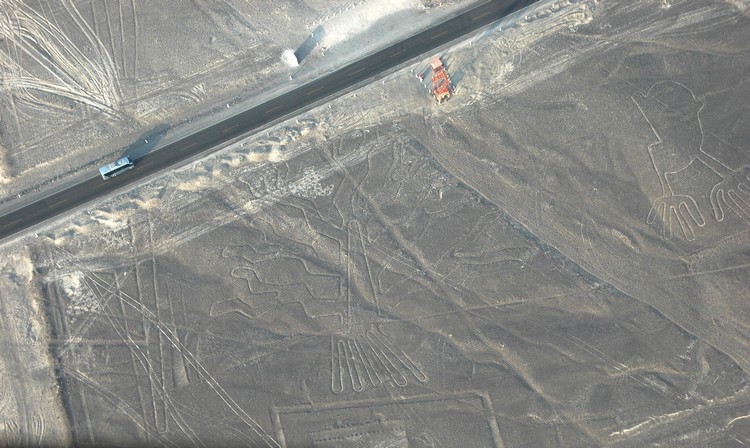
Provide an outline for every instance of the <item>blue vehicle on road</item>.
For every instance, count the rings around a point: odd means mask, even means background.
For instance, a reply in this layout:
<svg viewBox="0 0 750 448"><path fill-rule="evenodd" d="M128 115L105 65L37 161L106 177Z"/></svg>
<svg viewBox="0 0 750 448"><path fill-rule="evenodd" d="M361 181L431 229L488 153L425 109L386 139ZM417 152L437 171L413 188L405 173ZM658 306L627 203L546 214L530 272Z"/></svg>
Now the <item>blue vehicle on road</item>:
<svg viewBox="0 0 750 448"><path fill-rule="evenodd" d="M128 157L124 157L114 162L99 168L99 171L103 179L107 180L117 175L134 167L134 165Z"/></svg>

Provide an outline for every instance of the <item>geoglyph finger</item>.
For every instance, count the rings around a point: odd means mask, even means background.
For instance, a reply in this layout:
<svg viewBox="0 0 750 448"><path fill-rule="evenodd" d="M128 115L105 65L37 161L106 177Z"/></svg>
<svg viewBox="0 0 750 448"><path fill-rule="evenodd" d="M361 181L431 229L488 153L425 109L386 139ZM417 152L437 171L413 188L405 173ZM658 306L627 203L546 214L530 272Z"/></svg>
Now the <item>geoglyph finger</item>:
<svg viewBox="0 0 750 448"><path fill-rule="evenodd" d="M687 210L687 206L684 202L680 203L678 207L672 207L672 213L676 220L679 225L685 239L689 241L693 241L695 237L694 236L694 232L689 220L688 220L684 210Z"/></svg>
<svg viewBox="0 0 750 448"><path fill-rule="evenodd" d="M725 215L724 209L722 203L728 206L724 193L724 189L716 189L711 192L710 196L710 200L715 217L718 222L723 222Z"/></svg>
<svg viewBox="0 0 750 448"><path fill-rule="evenodd" d="M729 190L728 193L731 202L729 205L732 209L741 219L745 220L750 219L750 201L746 201L740 194L733 190Z"/></svg>
<svg viewBox="0 0 750 448"><path fill-rule="evenodd" d="M706 224L706 222L700 210L695 203L691 204L685 202L679 203L680 214L686 219L690 218L697 226L702 227Z"/></svg>

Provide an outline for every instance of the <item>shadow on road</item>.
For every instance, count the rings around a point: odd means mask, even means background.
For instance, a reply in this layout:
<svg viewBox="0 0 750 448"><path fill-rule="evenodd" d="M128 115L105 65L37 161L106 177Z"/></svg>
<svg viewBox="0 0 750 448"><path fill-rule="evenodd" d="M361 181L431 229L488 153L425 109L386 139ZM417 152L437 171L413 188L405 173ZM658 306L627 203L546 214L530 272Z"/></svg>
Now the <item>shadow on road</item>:
<svg viewBox="0 0 750 448"><path fill-rule="evenodd" d="M165 137L167 133L173 126L163 123L157 125L139 136L135 142L124 148L121 158L126 156L135 161L142 158L154 150L160 141Z"/></svg>

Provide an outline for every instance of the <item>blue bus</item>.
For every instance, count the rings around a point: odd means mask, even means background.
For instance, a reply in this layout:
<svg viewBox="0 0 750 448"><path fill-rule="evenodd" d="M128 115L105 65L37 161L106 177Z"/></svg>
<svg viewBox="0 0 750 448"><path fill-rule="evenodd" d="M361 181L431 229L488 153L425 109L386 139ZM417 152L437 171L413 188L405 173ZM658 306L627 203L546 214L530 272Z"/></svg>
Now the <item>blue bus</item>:
<svg viewBox="0 0 750 448"><path fill-rule="evenodd" d="M99 168L99 171L103 179L106 180L132 168L134 165L127 156L120 159L114 162Z"/></svg>

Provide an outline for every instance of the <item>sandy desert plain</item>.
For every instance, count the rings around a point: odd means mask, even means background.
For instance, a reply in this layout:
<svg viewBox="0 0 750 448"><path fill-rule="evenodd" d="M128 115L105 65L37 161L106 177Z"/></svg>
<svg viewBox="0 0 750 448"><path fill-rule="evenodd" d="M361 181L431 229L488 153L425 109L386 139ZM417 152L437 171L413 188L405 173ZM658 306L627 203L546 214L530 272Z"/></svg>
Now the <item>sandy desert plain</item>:
<svg viewBox="0 0 750 448"><path fill-rule="evenodd" d="M457 87L454 98L438 106L414 74L426 69L428 57L213 154L57 220L41 230L2 243L0 250L0 440L7 445L354 447L750 447L750 47L750 3L743 0L560 0L541 3L439 51ZM66 178L116 152L119 140L166 122L183 126L222 115L227 96L237 97L228 109L254 101L248 81L284 89L275 79L311 77L330 69L358 49L378 46L384 11L395 10L403 33L419 19L424 26L470 3L452 3L427 9L417 2L281 2L305 26L288 37L289 23L263 28L253 20L253 2L191 2L206 29L202 44L185 41L183 54L160 53L153 42L161 32L180 41L182 26L148 29L146 18L171 1L111 3L123 14L137 12L137 21L116 21L117 12L91 12L93 2L12 3L30 17L64 30L77 12L86 36L67 35L69 55L107 61L119 88L95 83L101 74L58 75L47 91L12 84L3 73L3 94L24 107L2 112L6 198L33 188L36 165L67 166ZM319 47L295 70L278 62L282 50L302 43L327 17L348 32L331 33L325 57ZM116 24L138 23L138 55L116 38ZM19 46L3 34L4 58L42 63L40 51L4 51ZM78 138L91 143L78 153L50 159L49 142L71 146ZM8 133L8 116L22 122L52 117L18 134ZM204 53L228 51L213 64L200 64ZM245 52L238 50L255 39L272 48ZM76 84L78 93L53 90ZM110 149L94 144L104 134Z"/></svg>

